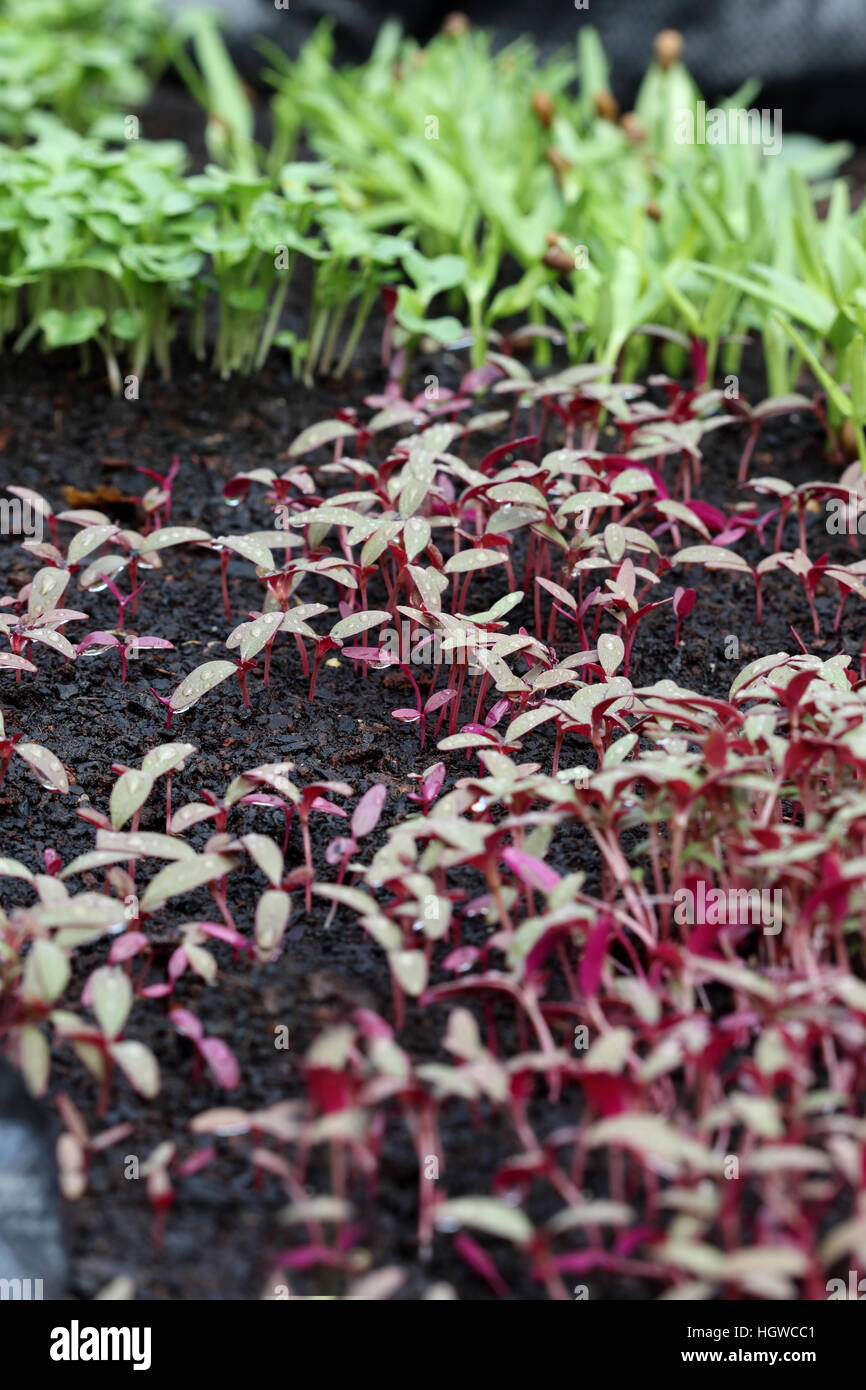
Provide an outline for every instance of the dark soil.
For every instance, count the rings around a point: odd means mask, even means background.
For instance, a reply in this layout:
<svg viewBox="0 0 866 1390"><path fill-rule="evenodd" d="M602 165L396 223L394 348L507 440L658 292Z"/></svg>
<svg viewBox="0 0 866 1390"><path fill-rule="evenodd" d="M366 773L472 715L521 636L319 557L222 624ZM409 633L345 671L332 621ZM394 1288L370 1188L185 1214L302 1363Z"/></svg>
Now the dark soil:
<svg viewBox="0 0 866 1390"><path fill-rule="evenodd" d="M62 508L64 485L91 493L109 485L132 497L147 485L135 465L165 470L176 452L183 463L174 494L172 521L218 532L262 529L273 524L259 488L234 512L227 511L220 490L233 473L276 462L303 427L383 386L379 372L356 370L345 384L304 388L277 358L252 380L217 381L208 370L177 355L173 382L145 381L140 401L114 401L99 379L82 379L71 360L21 361L0 382L0 481L37 488ZM155 1299L258 1298L282 1242L275 1216L286 1200L275 1178L254 1187L244 1141L222 1141L219 1160L197 1176L181 1180L162 1250L152 1246L145 1184L123 1179L125 1154L145 1156L164 1138L182 1138L186 1116L226 1101L208 1079L194 1086L192 1051L167 1022L165 1004L136 1005L134 1033L159 1056L164 1085L156 1102L145 1104L123 1083L114 1090L105 1125L131 1119L135 1134L92 1160L88 1193L68 1209L72 1295L89 1298L118 1273L134 1275L138 1297ZM187 549L168 551L162 577L152 576L142 597L137 630L166 636L177 648L133 661L124 687L111 654L67 666L46 651L36 675L2 682L7 726L49 746L71 771L70 796L50 795L13 763L0 800L1 852L35 863L44 848L55 845L67 859L93 847L93 831L73 811L88 802L107 810L113 763L134 763L165 738L163 716L148 687L167 694L193 665L220 655L226 634L216 559ZM175 780L175 805L223 788L237 772L263 762L290 758L297 782L339 778L361 792L377 781L390 791L376 844L388 826L410 811L408 774L435 760L432 742L419 758L417 732L390 719L391 710L411 701L393 679L355 679L347 665L323 666L312 706L293 644L276 647L269 690L255 673L250 680L252 708L245 710L236 687L227 683L174 723L171 736L190 740L201 751ZM317 906L308 918L299 892L283 955L270 967L233 966L227 949L216 989L185 976L177 996L234 1050L242 1069L242 1087L227 1100L249 1110L298 1093L297 1063L317 1031L363 1004L391 1017L390 983L383 953L339 915L328 930ZM756 626L751 584L721 573L704 583L676 651L669 609L652 615L638 633L630 675L638 687L664 677L713 695L725 695L736 670L758 654L796 649L789 625L795 624L808 649L826 657L843 647L858 656L863 638L849 603L841 635L833 635L834 595L817 595L823 636L813 640L803 593L794 577L784 571L766 581L764 622ZM419 1298L430 1283L446 1278L466 1299L490 1296L441 1237L429 1266L419 1266L415 1241L417 1162L405 1130L395 1121L382 1167L377 1202L362 1209L375 1267L396 1262L409 1272L401 1296ZM751 469L795 482L838 475L822 453L821 432L811 415L769 421ZM479 1131L457 1106L444 1116L449 1194L483 1191L503 1151L503 1136L489 1119ZM699 495L724 508L735 495L736 468L746 431L733 425L708 439ZM410 1009L400 1041L417 1061L435 1056L444 1011ZM54 1061L53 1088L68 1091L89 1119L94 1113L95 1088L69 1051L59 1050ZM30 579L34 567L7 537L0 545L1 592L12 593ZM248 564L229 569L235 622L260 600ZM846 540L824 535L824 518L810 515L810 551L847 563L854 558ZM87 600L91 629L117 623L115 603L106 592ZM240 870L230 878L233 904L242 912L262 883ZM545 1296L507 1261L500 1262L517 1298ZM134 503L90 502L130 525L142 522ZM318 861L341 822L319 818L315 845ZM281 830L275 813L249 808L249 828ZM78 955L84 973L105 958L101 944ZM273 1030L280 1023L290 1027L291 1050L275 1049ZM585 846L573 842L574 867L592 868ZM765 394L757 374L742 387L752 401ZM564 766L585 756L582 741L565 748ZM462 366L455 357L436 367L446 382ZM548 760L551 747L541 737L529 754ZM648 1295L618 1280L617 1298ZM141 828L160 829L157 810L147 810ZM739 659L726 658L727 636L739 639ZM468 764L452 754L449 775L462 775ZM300 862L295 827L286 864ZM4 899L15 901L17 884L4 879ZM792 522L785 544L798 544Z"/></svg>

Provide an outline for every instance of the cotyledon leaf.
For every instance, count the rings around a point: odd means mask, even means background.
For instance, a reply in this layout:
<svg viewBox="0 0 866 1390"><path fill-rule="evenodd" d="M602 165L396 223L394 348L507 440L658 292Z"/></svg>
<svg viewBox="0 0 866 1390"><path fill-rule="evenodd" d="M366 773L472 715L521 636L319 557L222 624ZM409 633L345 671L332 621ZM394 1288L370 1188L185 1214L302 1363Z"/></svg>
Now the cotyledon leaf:
<svg viewBox="0 0 866 1390"><path fill-rule="evenodd" d="M161 776L168 772L179 769L190 755L198 751L196 746L189 743L179 742L171 742L158 746L147 753L142 760L141 770L154 778Z"/></svg>
<svg viewBox="0 0 866 1390"><path fill-rule="evenodd" d="M109 806L112 828L119 831L141 807L147 799L153 787L153 777L144 771L129 769L120 776L112 789Z"/></svg>
<svg viewBox="0 0 866 1390"><path fill-rule="evenodd" d="M226 642L227 647L231 648L239 647L241 660L248 661L261 651L283 622L285 615L280 610L262 615L252 621L241 624L232 632Z"/></svg>
<svg viewBox="0 0 866 1390"><path fill-rule="evenodd" d="M225 875L235 867L236 860L226 855L207 853L192 858L173 862L160 871L148 885L141 899L140 905L143 911L149 911L160 906L168 900L192 891Z"/></svg>
<svg viewBox="0 0 866 1390"><path fill-rule="evenodd" d="M353 614L337 622L331 630L330 637L335 641L341 641L389 621L392 615L384 610L369 610Z"/></svg>
<svg viewBox="0 0 866 1390"><path fill-rule="evenodd" d="M202 541L209 541L211 538L209 533L198 528L186 526L170 526L157 529L144 539L139 550L140 555L181 544Z"/></svg>
<svg viewBox="0 0 866 1390"><path fill-rule="evenodd" d="M16 753L34 772L41 785L49 790L67 793L69 789L68 777L60 761L52 752L40 745L29 742L23 742L16 745Z"/></svg>
<svg viewBox="0 0 866 1390"><path fill-rule="evenodd" d="M186 677L168 699L170 707L174 712L181 712L189 708L203 696L235 672L236 668L234 663L226 660L214 660L199 666Z"/></svg>

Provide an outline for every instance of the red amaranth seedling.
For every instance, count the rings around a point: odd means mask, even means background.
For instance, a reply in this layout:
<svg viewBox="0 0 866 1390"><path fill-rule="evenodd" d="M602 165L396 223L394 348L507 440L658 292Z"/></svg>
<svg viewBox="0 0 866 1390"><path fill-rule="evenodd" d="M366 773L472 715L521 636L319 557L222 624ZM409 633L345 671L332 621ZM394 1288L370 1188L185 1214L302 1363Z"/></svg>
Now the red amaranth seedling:
<svg viewBox="0 0 866 1390"><path fill-rule="evenodd" d="M57 757L46 748L30 741L25 741L23 732L7 736L3 716L0 712L0 788L2 788L8 768L13 756L17 756L29 767L33 774L45 789L65 793L69 791L69 782L65 769Z"/></svg>
<svg viewBox="0 0 866 1390"><path fill-rule="evenodd" d="M68 622L86 619L87 615L77 610L57 607L70 580L70 572L47 566L37 572L30 584L20 591L16 605L20 615L14 618L10 613L0 612L0 630L6 634L13 656L26 656L31 644L46 645L70 660L75 659L75 649L61 630ZM24 667L15 664L17 682ZM20 609L26 598L26 614L20 614ZM8 607L10 602L4 601L3 606ZM6 662L7 669L14 668Z"/></svg>
<svg viewBox="0 0 866 1390"><path fill-rule="evenodd" d="M221 1038L205 1035L204 1027L198 1018L188 1010L174 1007L169 1014L169 1018L179 1034L192 1042L196 1052L196 1064L194 1076L194 1085L201 1081L201 1061L205 1062L217 1084L224 1090L234 1090L241 1082L240 1068L228 1045Z"/></svg>
<svg viewBox="0 0 866 1390"><path fill-rule="evenodd" d="M228 565L233 555L239 556L267 572L273 571L273 556L267 547L255 539L245 536L224 536L211 537L207 547L219 553L221 588L225 614L228 621L232 622L232 614L228 588Z"/></svg>
<svg viewBox="0 0 866 1390"><path fill-rule="evenodd" d="M246 674L258 664L254 659L247 661L240 659L236 662L221 660L210 661L194 669L168 697L164 697L151 687L151 693L167 710L166 730L170 730L173 714L184 712L195 704L207 693L232 675L237 675L245 703L249 708L249 700L245 682Z"/></svg>
<svg viewBox="0 0 866 1390"><path fill-rule="evenodd" d="M426 817L432 804L438 796L444 783L446 772L446 765L440 761L433 765L421 774L410 774L411 778L421 782L420 793L410 792L407 797L410 801L420 804L422 814Z"/></svg>
<svg viewBox="0 0 866 1390"><path fill-rule="evenodd" d="M815 636L820 635L820 625L815 602L816 589L828 567L829 558L826 553L813 563L805 552L799 548L792 553L778 552L760 561L757 568L758 574L762 576L781 567L790 571L800 579L807 602Z"/></svg>
<svg viewBox="0 0 866 1390"><path fill-rule="evenodd" d="M417 703L417 709L400 708L391 712L391 717L400 721L414 723L420 723L421 729L420 749L424 748L426 733L426 721L429 716L444 707L457 697L457 691L450 688L435 692L427 698L422 707L420 691L410 672L403 666L404 671L415 688Z"/></svg>
<svg viewBox="0 0 866 1390"><path fill-rule="evenodd" d="M77 658L89 651L96 654L101 654L114 647L120 649L122 682L127 681L127 662L130 656L135 657L139 651L150 649L174 649L174 644L165 639L150 635L136 636L124 635L124 640L120 640L114 633L106 631L94 631L86 636L78 645L76 649Z"/></svg>
<svg viewBox="0 0 866 1390"><path fill-rule="evenodd" d="M374 784L362 797L352 814L350 837L336 837L326 849L325 858L328 864L338 866L337 884L342 884L349 861L357 852L359 847L358 842L373 832L378 823L387 797L387 788L382 784ZM324 925L330 926L337 905L335 900Z"/></svg>
<svg viewBox="0 0 866 1390"><path fill-rule="evenodd" d="M322 793L328 792L346 797L353 795L353 789L347 783L336 781L310 784L303 789L297 807L298 816L300 824L306 872L305 893L305 902L307 913L312 909L312 887L314 876L312 849L309 827L310 815L313 809L346 818L347 812L327 799Z"/></svg>
<svg viewBox="0 0 866 1390"><path fill-rule="evenodd" d="M255 658L261 650L265 649L264 685L269 686L270 661L272 648L278 632L284 629L286 615L281 611L267 613L250 613L250 620L237 626L225 641L229 649L239 648L238 677L246 706L249 707L245 681L245 675L257 665Z"/></svg>
<svg viewBox="0 0 866 1390"><path fill-rule="evenodd" d="M124 630L125 616L126 607L131 604L133 615L136 610L137 599L144 586L146 580L136 587L132 578L133 587L131 593L124 596L109 574L102 572L100 576L103 582L115 599L118 605L118 621L117 626L120 631Z"/></svg>
<svg viewBox="0 0 866 1390"><path fill-rule="evenodd" d="M95 1026L67 1011L55 1010L51 1016L59 1040L68 1041L100 1084L99 1116L105 1115L109 1100L114 1067L118 1066L136 1091L151 1100L160 1090L160 1076L158 1064L152 1052L140 1042L125 1039L124 1030L133 1002L132 986L126 974L118 967L104 965L91 973L82 992L82 1003L93 1010L96 1020Z"/></svg>
<svg viewBox="0 0 866 1390"><path fill-rule="evenodd" d="M130 1121L112 1126L92 1138L79 1109L64 1092L60 1091L54 1096L54 1102L64 1125L63 1131L58 1137L55 1150L62 1194L67 1201L78 1201L87 1191L88 1170L91 1157L132 1134L135 1127Z"/></svg>
<svg viewBox="0 0 866 1390"><path fill-rule="evenodd" d="M69 660L75 660L76 649L59 629L70 621L76 621L86 618L86 614L73 610L52 609L47 612L21 618L17 621L8 615L0 614L0 629L8 638L13 656L27 658L28 650L32 644L48 646ZM20 680L21 671L29 666L33 670L37 669L28 660L26 665L6 663L7 669L16 669L16 681Z"/></svg>
<svg viewBox="0 0 866 1390"><path fill-rule="evenodd" d="M688 589L678 586L675 590L673 597L673 608L676 616L675 647L679 645L681 622L691 611L698 595L694 589Z"/></svg>
<svg viewBox="0 0 866 1390"><path fill-rule="evenodd" d="M180 467L179 455L174 455L167 474L163 475L154 470L136 464L136 470L153 480L156 486L145 493L141 500L146 516L145 534L149 534L151 529L169 525L171 516L172 496L172 489Z"/></svg>

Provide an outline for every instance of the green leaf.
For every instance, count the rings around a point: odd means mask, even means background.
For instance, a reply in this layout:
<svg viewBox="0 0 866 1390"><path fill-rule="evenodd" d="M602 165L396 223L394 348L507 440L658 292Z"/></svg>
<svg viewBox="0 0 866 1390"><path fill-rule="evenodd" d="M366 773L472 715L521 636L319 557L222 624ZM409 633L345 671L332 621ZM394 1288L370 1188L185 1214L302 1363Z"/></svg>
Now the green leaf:
<svg viewBox="0 0 866 1390"><path fill-rule="evenodd" d="M153 789L153 777L146 772L131 769L121 775L112 789L109 806L112 828L119 831L144 804Z"/></svg>
<svg viewBox="0 0 866 1390"><path fill-rule="evenodd" d="M241 837L241 842L254 861L275 888L279 885L283 876L283 855L275 842L268 837L254 832L251 832Z"/></svg>
<svg viewBox="0 0 866 1390"><path fill-rule="evenodd" d="M473 1196L454 1199L440 1203L435 1210L436 1225L441 1229L467 1226L488 1235L500 1238L519 1246L527 1246L533 1238L534 1230L531 1222L521 1210L495 1198Z"/></svg>
<svg viewBox="0 0 866 1390"><path fill-rule="evenodd" d="M20 996L26 1001L50 1006L63 994L69 981L71 972L67 955L56 943L42 938L33 942L27 956Z"/></svg>
<svg viewBox="0 0 866 1390"><path fill-rule="evenodd" d="M393 615L384 610L369 610L354 614L337 622L331 630L330 636L334 641L339 642L390 621Z"/></svg>
<svg viewBox="0 0 866 1390"><path fill-rule="evenodd" d="M260 960L269 960L278 949L286 928L291 912L291 899L287 893L277 890L267 890L260 898L256 908L255 921L255 937L257 952Z"/></svg>
<svg viewBox="0 0 866 1390"><path fill-rule="evenodd" d="M47 348L54 349L77 345L88 341L94 337L105 321L105 311L97 307L84 307L69 312L53 309L44 310L38 317L38 322L44 336Z"/></svg>
<svg viewBox="0 0 866 1390"><path fill-rule="evenodd" d="M161 870L148 885L140 902L142 911L149 912L163 905L169 899L189 893L204 885L221 878L235 868L236 860L228 856L214 853L205 853L196 856L194 860L185 859L171 863Z"/></svg>
<svg viewBox="0 0 866 1390"><path fill-rule="evenodd" d="M112 1043L109 1050L112 1057L121 1069L135 1090L149 1100L155 1098L160 1088L160 1076L158 1064L152 1052L142 1043L130 1040Z"/></svg>
<svg viewBox="0 0 866 1390"><path fill-rule="evenodd" d="M203 696L234 673L237 668L233 662L222 660L216 660L203 664L190 673L170 696L170 708L176 712L181 712L191 707Z"/></svg>
<svg viewBox="0 0 866 1390"><path fill-rule="evenodd" d="M92 1008L105 1038L112 1041L122 1032L132 1005L132 988L129 978L121 967L106 966L96 970L90 979L90 985Z"/></svg>

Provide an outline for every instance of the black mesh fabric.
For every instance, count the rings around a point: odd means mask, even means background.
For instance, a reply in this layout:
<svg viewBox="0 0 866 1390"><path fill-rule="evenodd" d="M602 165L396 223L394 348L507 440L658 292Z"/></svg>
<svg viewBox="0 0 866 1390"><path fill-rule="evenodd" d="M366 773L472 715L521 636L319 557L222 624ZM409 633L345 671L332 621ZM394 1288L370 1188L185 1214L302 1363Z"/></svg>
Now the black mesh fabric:
<svg viewBox="0 0 866 1390"><path fill-rule="evenodd" d="M500 43L529 32L546 52L573 42L580 24L590 23L599 31L614 65L614 86L620 101L630 101L650 55L654 33L668 27L680 29L686 39L685 60L708 97L724 96L750 77L764 80L764 103L784 106L787 128L813 129L819 134L866 134L866 0L720 0L590 0L587 9L578 9L572 0L527 4L498 0L479 0L461 7L473 22L495 30ZM378 0L288 0L289 8L278 8L274 0L209 0L225 14L237 61L249 78L256 78L262 62L252 46L256 35L265 34L293 54L323 17L335 23L341 58L360 62L368 53L383 20L398 17L408 32L424 41L437 31L452 6L422 0L418 3ZM179 9L186 0L168 0L172 8Z"/></svg>
<svg viewBox="0 0 866 1390"><path fill-rule="evenodd" d="M21 1294L2 1281L42 1280L41 1294L46 1299L64 1296L65 1264L54 1158L43 1109L28 1095L17 1072L0 1057L0 1299L15 1298ZM35 1297L35 1287L31 1282L31 1297Z"/></svg>

